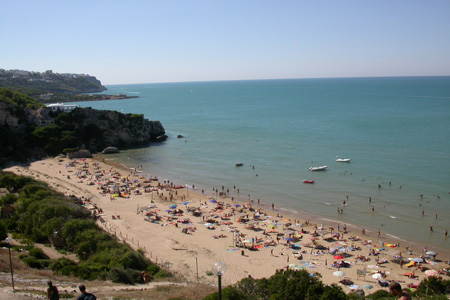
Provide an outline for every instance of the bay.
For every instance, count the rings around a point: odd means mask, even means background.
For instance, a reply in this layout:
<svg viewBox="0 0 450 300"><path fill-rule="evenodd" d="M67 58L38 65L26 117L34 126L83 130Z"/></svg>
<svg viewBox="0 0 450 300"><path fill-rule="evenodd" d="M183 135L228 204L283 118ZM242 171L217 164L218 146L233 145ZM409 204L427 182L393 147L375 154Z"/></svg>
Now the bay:
<svg viewBox="0 0 450 300"><path fill-rule="evenodd" d="M337 223L350 223L372 230L379 230L390 235L448 249L449 243L443 232L450 228L450 185L450 77L391 77L379 78L299 79L207 82L163 83L107 86L109 94L138 95L136 99L76 103L80 106L142 114L148 119L161 121L169 137L166 142L148 147L124 151L112 157L130 167L142 166L145 173L169 179L175 183L193 185L212 194L212 187L230 189L231 196L238 196L233 186L239 188L241 198L260 199L261 203L294 212L306 212ZM308 167L326 165L328 169L322 172L310 172ZM334 162L337 155L351 159L350 163ZM303 180L314 180L315 184L302 184ZM338 208L344 208L343 214L336 213ZM234 167L239 162L243 163L243 167Z"/></svg>

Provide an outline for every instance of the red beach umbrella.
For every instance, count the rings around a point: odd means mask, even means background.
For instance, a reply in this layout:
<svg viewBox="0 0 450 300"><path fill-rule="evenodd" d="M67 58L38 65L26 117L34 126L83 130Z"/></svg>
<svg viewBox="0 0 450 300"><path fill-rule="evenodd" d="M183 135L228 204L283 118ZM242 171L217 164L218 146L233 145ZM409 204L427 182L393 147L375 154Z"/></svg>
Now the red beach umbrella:
<svg viewBox="0 0 450 300"><path fill-rule="evenodd" d="M337 255L332 258L338 260L344 259L344 257L340 255Z"/></svg>

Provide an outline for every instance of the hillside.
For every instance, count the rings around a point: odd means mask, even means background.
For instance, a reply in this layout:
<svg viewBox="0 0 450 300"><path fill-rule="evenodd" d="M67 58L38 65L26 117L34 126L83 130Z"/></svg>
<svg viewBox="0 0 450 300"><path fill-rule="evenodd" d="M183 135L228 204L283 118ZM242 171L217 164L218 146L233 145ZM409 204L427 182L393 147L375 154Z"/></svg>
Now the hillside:
<svg viewBox="0 0 450 300"><path fill-rule="evenodd" d="M148 121L143 115L133 114L125 114L113 111L98 110L87 108L78 108L70 112L53 111L28 96L0 88L0 165L9 160L22 161L26 159L58 154L84 148L92 152L98 152L107 147L118 147L122 148L147 145L151 142L162 141L166 138L164 128L159 121Z"/></svg>
<svg viewBox="0 0 450 300"><path fill-rule="evenodd" d="M70 94L93 93L105 91L106 89L96 77L83 74L73 74L63 73L65 74L54 73L50 70L42 73L19 70L8 70L0 69L0 87L8 88L17 91L26 91L27 93L31 92L35 94L54 93Z"/></svg>

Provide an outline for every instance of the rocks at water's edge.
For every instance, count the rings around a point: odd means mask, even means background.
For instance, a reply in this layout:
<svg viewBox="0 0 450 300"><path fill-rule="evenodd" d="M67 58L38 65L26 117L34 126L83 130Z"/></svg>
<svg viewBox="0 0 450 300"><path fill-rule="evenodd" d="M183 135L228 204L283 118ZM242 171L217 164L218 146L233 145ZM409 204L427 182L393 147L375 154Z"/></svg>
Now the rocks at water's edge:
<svg viewBox="0 0 450 300"><path fill-rule="evenodd" d="M85 149L80 149L80 150L72 152L67 153L67 157L71 159L76 158L92 158L92 155L89 150Z"/></svg>
<svg viewBox="0 0 450 300"><path fill-rule="evenodd" d="M102 154L111 154L119 152L117 147L109 147L105 148L102 152Z"/></svg>

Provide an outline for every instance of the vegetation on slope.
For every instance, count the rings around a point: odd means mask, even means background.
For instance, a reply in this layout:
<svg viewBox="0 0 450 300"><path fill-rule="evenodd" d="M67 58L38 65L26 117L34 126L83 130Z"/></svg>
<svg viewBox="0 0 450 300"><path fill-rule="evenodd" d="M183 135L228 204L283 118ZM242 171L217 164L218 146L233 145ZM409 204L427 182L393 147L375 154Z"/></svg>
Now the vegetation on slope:
<svg viewBox="0 0 450 300"><path fill-rule="evenodd" d="M12 193L0 198L1 213L0 218L0 238L4 239L6 231L13 233L13 235L30 241L53 245L62 252L71 252L77 255L79 262L74 262L67 258L60 258L56 260L49 259L40 249L29 246L27 253L21 255L21 259L30 267L41 269L50 269L57 273L68 276L75 276L86 280L107 279L117 282L131 284L143 282L141 271L148 271L153 278L169 276L166 272L153 264L139 252L135 251L125 244L119 243L115 238L104 232L96 225L89 211L82 207L75 198L68 198L50 189L43 183L24 177L8 173L0 172L0 188L7 188Z"/></svg>
<svg viewBox="0 0 450 300"><path fill-rule="evenodd" d="M93 76L81 74L62 74L54 73L50 70L42 73L18 70L6 70L0 69L0 87L4 87L28 94L29 93L36 95L47 93L78 94L85 93L100 92L107 89Z"/></svg>

